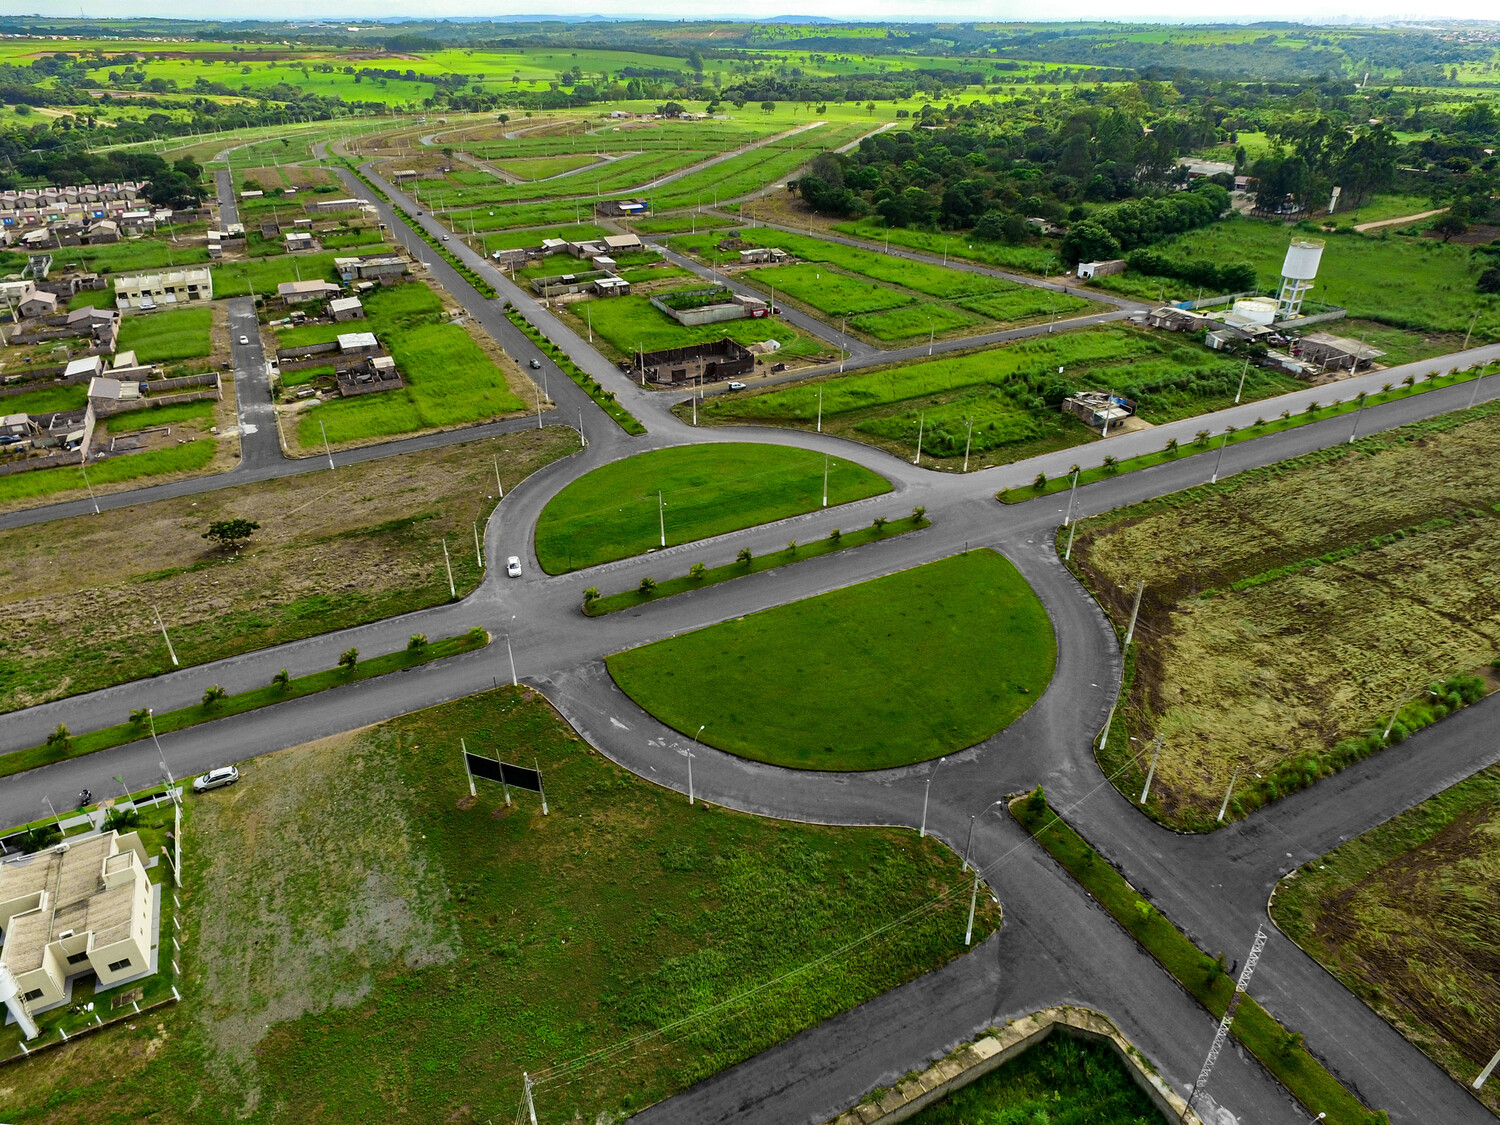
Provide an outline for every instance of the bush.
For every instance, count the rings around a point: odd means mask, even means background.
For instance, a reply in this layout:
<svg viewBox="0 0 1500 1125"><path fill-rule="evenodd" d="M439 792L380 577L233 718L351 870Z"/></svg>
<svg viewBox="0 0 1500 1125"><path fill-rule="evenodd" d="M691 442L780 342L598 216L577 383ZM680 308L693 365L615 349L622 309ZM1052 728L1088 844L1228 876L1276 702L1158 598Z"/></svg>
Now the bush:
<svg viewBox="0 0 1500 1125"><path fill-rule="evenodd" d="M1179 441L1175 438L1171 438L1167 443L1164 450L1171 456L1176 456L1179 448Z"/></svg>
<svg viewBox="0 0 1500 1125"><path fill-rule="evenodd" d="M1108 455L1103 459L1102 468L1103 472L1107 475L1116 475L1119 471L1118 459L1112 455Z"/></svg>
<svg viewBox="0 0 1500 1125"><path fill-rule="evenodd" d="M638 588L641 594L649 596L653 593L657 585L656 580L649 576L644 576L640 581Z"/></svg>
<svg viewBox="0 0 1500 1125"><path fill-rule="evenodd" d="M742 565L749 566L752 561L753 556L750 548L742 548L738 553L735 560Z"/></svg>
<svg viewBox="0 0 1500 1125"><path fill-rule="evenodd" d="M116 807L111 809L104 819L103 826L105 830L127 831L139 825L141 819L139 811L134 808L125 809Z"/></svg>
<svg viewBox="0 0 1500 1125"><path fill-rule="evenodd" d="M872 521L872 525L878 534L883 534L885 527L889 521L886 517L878 516Z"/></svg>
<svg viewBox="0 0 1500 1125"><path fill-rule="evenodd" d="M926 507L921 505L913 507L912 516L914 522L919 522L925 517Z"/></svg>
<svg viewBox="0 0 1500 1125"><path fill-rule="evenodd" d="M46 743L49 747L53 747L65 752L71 748L72 744L71 735L69 729L65 723L59 723L54 730L47 735Z"/></svg>
<svg viewBox="0 0 1500 1125"><path fill-rule="evenodd" d="M689 577L696 581L701 581L704 577L706 573L706 565L701 562L696 562L689 568Z"/></svg>
<svg viewBox="0 0 1500 1125"><path fill-rule="evenodd" d="M150 714L149 709L145 708L139 708L131 711L129 715L129 722L131 726L138 727L145 724Z"/></svg>
<svg viewBox="0 0 1500 1125"><path fill-rule="evenodd" d="M830 531L829 537L830 541L836 545L840 542L842 534L840 528L835 528Z"/></svg>
<svg viewBox="0 0 1500 1125"><path fill-rule="evenodd" d="M290 677L287 669L283 668L274 675L271 682L273 686L285 690L289 687Z"/></svg>
<svg viewBox="0 0 1500 1125"><path fill-rule="evenodd" d="M600 591L594 586L590 586L584 590L583 595L584 607L589 607L601 597Z"/></svg>
<svg viewBox="0 0 1500 1125"><path fill-rule="evenodd" d="M205 690L202 700L202 706L206 709L211 709L220 701L227 697L227 691L218 684L214 684Z"/></svg>
<svg viewBox="0 0 1500 1125"><path fill-rule="evenodd" d="M24 853L31 854L42 850L61 840L62 833L55 823L42 824L27 830L21 837L21 849Z"/></svg>
<svg viewBox="0 0 1500 1125"><path fill-rule="evenodd" d="M1027 796L1025 807L1026 812L1032 816L1038 816L1046 811L1046 800L1043 785L1039 785Z"/></svg>
<svg viewBox="0 0 1500 1125"><path fill-rule="evenodd" d="M1035 492L1040 493L1045 490L1047 483L1047 478L1045 473L1038 473L1033 482L1032 487Z"/></svg>
<svg viewBox="0 0 1500 1125"><path fill-rule="evenodd" d="M351 672L357 667L358 659L358 650L354 647L350 647L342 652L338 660L338 667L343 668Z"/></svg>
<svg viewBox="0 0 1500 1125"><path fill-rule="evenodd" d="M415 652L419 652L425 649L428 644L428 639L425 633L414 633L410 637L406 647L407 651Z"/></svg>
<svg viewBox="0 0 1500 1125"><path fill-rule="evenodd" d="M487 631L483 628L479 626L473 626L464 634L464 638L469 644L479 645L487 642L488 636Z"/></svg>

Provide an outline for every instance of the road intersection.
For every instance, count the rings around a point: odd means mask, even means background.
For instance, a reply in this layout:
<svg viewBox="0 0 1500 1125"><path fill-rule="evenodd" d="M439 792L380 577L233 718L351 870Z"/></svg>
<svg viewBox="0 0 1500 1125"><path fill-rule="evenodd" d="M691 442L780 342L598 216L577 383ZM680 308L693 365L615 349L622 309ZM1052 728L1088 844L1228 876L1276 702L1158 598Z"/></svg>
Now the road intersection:
<svg viewBox="0 0 1500 1125"><path fill-rule="evenodd" d="M452 251L645 423L648 435L629 439L555 368L551 423L582 421L588 447L536 473L502 501L485 532L485 558L522 555L527 576L512 581L490 567L477 590L462 601L0 716L0 752L36 744L60 721L79 731L118 722L134 707L168 709L196 702L209 682L236 691L264 685L283 666L295 675L331 667L350 644L369 653L401 649L412 632L444 637L478 625L510 640L521 679L543 692L596 749L642 777L685 792L678 734L641 711L613 685L602 663L606 654L976 548L999 549L1019 568L1046 605L1059 641L1055 680L1028 713L1000 734L950 757L932 783L928 829L956 850L963 847L971 816L1002 797L1040 785L1090 843L1206 951L1236 956L1265 916L1266 898L1280 875L1500 757L1491 737L1497 703L1482 703L1209 837L1175 835L1139 815L1101 775L1090 746L1120 685L1121 656L1112 626L1060 562L1054 544L1065 495L1002 507L993 493L1102 459L1102 442L972 474L938 473L827 434L726 427L693 430L670 413L673 397L639 388L469 248L454 242ZM974 833L974 859L1005 908L1005 927L967 956L643 1112L642 1122L821 1121L992 1024L1052 1003L1084 1004L1106 1012L1180 1090L1192 1082L1215 1022L1005 815L981 818ZM679 444L729 441L770 442L835 453L886 475L895 491L858 503L552 578L541 573L530 544L544 505L581 473L637 452ZM1307 1042L1337 1077L1394 1121L1490 1122L1493 1115L1278 932L1255 979L1255 997ZM162 737L164 761L179 776L350 729L510 681L504 644ZM699 747L693 782L700 799L762 815L823 823L917 826L931 764L850 775L785 770ZM611 591L732 558L742 545L760 554L920 505L926 507L932 527L593 620L578 610L586 585ZM12 777L0 792L0 822L15 823L116 773L143 783L159 774L157 749L147 740ZM1208 1091L1232 1120L1290 1124L1308 1117L1253 1059L1224 1057ZM1213 469L1216 450L1080 488L1075 515L1096 513L1203 482ZM1348 440L1352 419L1344 415L1227 447L1220 477ZM1107 451L1123 459L1209 427L1246 426L1265 411L1301 410L1328 387L1112 438ZM414 241L414 254L517 359L541 356L530 341L428 246ZM1465 406L1473 389L1465 384L1366 409L1358 425L1363 435ZM1344 397L1403 377L1500 358L1497 345L1341 383ZM212 486L325 467L284 459L208 480ZM396 443L404 452L535 423L535 418ZM366 170L402 211L380 200L381 216L401 238L415 206ZM200 481L118 494L117 503L136 503ZM36 519L75 514L76 505L52 505ZM1500 397L1500 379L1478 389L1481 401ZM335 454L337 464L390 451ZM444 230L431 216L420 217L430 234Z"/></svg>

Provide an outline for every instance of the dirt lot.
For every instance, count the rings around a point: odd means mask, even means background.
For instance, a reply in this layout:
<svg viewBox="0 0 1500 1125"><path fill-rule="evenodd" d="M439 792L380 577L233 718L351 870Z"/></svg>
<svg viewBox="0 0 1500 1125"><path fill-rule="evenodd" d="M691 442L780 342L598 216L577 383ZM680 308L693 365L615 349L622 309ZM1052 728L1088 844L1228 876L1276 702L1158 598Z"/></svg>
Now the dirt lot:
<svg viewBox="0 0 1500 1125"><path fill-rule="evenodd" d="M1500 837L1494 829L1500 814L1500 770L1492 766L1285 878L1278 888L1272 912L1277 924L1383 1017L1466 1087L1491 1057L1500 1030ZM1491 1081L1480 1096L1491 1109L1500 1112L1500 1083Z"/></svg>
<svg viewBox="0 0 1500 1125"><path fill-rule="evenodd" d="M471 548L473 521L484 521L494 504L494 460L497 456L507 489L537 468L578 448L575 431L556 427L340 468L336 475L320 472L0 532L0 600L10 625L0 645L0 708L10 710L170 669L169 661L151 612L158 607L185 666L439 603L449 597L440 542L448 537L460 593L476 585L479 575ZM210 520L245 517L262 525L242 554L226 555L201 538Z"/></svg>
<svg viewBox="0 0 1500 1125"><path fill-rule="evenodd" d="M1209 827L1237 765L1239 812L1277 796L1262 776L1281 763L1297 761L1315 777L1329 768L1316 759L1340 740L1383 726L1400 700L1436 679L1486 666L1500 650L1500 618L1493 612L1500 582L1493 565L1500 539L1494 460L1500 453L1499 407L1483 407L1240 476L1081 522L1073 553L1086 580L1122 629L1137 579L1146 583L1134 657L1134 678L1123 712L1124 727L1136 741L1113 735L1114 752L1132 755L1104 762L1124 790L1140 791L1146 747L1157 733L1165 737L1152 796L1163 819L1183 826Z"/></svg>

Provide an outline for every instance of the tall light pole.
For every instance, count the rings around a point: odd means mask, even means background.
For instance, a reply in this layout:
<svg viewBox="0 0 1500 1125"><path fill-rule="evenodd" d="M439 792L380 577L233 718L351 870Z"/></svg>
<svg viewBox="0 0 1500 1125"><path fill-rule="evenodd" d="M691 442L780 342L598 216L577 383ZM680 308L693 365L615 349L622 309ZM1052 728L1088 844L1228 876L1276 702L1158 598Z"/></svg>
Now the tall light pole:
<svg viewBox="0 0 1500 1125"><path fill-rule="evenodd" d="M970 852L975 823L978 817L986 814L994 807L1005 803L1004 798L993 802L978 813L971 816L971 820L963 858L964 870L968 870L970 858ZM977 863L975 867L977 873Z"/></svg>
<svg viewBox="0 0 1500 1125"><path fill-rule="evenodd" d="M693 752L697 745L703 729L705 729L706 724L701 724L694 736L692 744L686 754L687 758L688 770L689 802L691 806L695 803L692 773L692 761L694 756Z"/></svg>
<svg viewBox="0 0 1500 1125"><path fill-rule="evenodd" d="M916 446L916 454L913 461L914 465L920 466L921 447L925 418L925 414L919 414L919 433Z"/></svg>
<svg viewBox="0 0 1500 1125"><path fill-rule="evenodd" d="M1071 513L1073 509L1079 477L1081 473L1081 466L1075 465L1072 472L1073 480L1070 489L1069 500L1063 527L1069 527L1071 523Z"/></svg>
<svg viewBox="0 0 1500 1125"><path fill-rule="evenodd" d="M924 793L923 812L919 837L925 837L925 827L926 823L931 782L936 773L938 768L946 761L946 756L939 758L938 763L927 777Z"/></svg>
<svg viewBox="0 0 1500 1125"><path fill-rule="evenodd" d="M828 487L829 465L829 455L825 453L825 465L823 477L823 486L822 507L826 508L828 504Z"/></svg>
<svg viewBox="0 0 1500 1125"><path fill-rule="evenodd" d="M1357 407L1348 443L1351 444L1356 440L1359 418L1368 395L1364 392L1357 394Z"/></svg>
<svg viewBox="0 0 1500 1125"><path fill-rule="evenodd" d="M1224 454L1232 432L1232 428L1226 427L1214 470L1210 480L1211 484L1216 483L1218 474L1221 467Z"/></svg>
<svg viewBox="0 0 1500 1125"><path fill-rule="evenodd" d="M1248 373L1248 369L1250 362L1247 357L1245 364L1239 383L1234 401L1237 406L1240 402L1244 384Z"/></svg>
<svg viewBox="0 0 1500 1125"><path fill-rule="evenodd" d="M1473 1089L1478 1090L1482 1088L1485 1083L1500 1063L1500 1051L1497 1051L1486 1066L1481 1072L1471 1085Z"/></svg>
<svg viewBox="0 0 1500 1125"><path fill-rule="evenodd" d="M1490 361L1486 361L1479 376L1475 379L1470 401L1468 407L1472 408L1476 403L1480 385L1486 374Z"/></svg>
<svg viewBox="0 0 1500 1125"><path fill-rule="evenodd" d="M666 545L664 523L664 504L663 493L659 490L658 496L659 502L660 546L664 548Z"/></svg>
<svg viewBox="0 0 1500 1125"><path fill-rule="evenodd" d="M972 436L973 418L967 419L966 444L962 472L966 473L968 468L970 450L971 446Z"/></svg>
<svg viewBox="0 0 1500 1125"><path fill-rule="evenodd" d="M818 389L818 403L817 414L816 431L821 433L821 417L823 401L823 387L820 385Z"/></svg>

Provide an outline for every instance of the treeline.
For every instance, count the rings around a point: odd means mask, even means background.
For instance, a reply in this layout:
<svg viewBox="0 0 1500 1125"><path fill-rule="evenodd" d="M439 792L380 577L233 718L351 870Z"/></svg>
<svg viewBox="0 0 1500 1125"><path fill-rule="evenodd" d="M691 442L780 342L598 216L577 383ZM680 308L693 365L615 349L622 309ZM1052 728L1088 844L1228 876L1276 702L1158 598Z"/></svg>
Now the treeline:
<svg viewBox="0 0 1500 1125"><path fill-rule="evenodd" d="M1174 257L1155 248L1144 247L1129 253L1127 260L1131 269L1143 274L1181 279L1215 293L1254 291L1257 286L1257 276L1254 266L1247 262L1224 263L1201 259L1188 260Z"/></svg>
<svg viewBox="0 0 1500 1125"><path fill-rule="evenodd" d="M1230 209L1229 192L1221 186L1208 181L1201 181L1190 189L1163 196L1137 199L1097 209L1085 219L1072 225L1062 240L1061 249L1064 260L1070 264L1088 260L1107 260L1119 258L1123 252L1144 247L1182 233L1203 227L1223 217Z"/></svg>

